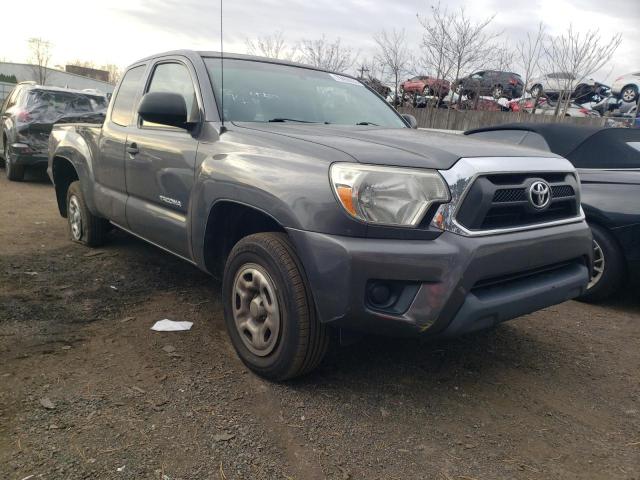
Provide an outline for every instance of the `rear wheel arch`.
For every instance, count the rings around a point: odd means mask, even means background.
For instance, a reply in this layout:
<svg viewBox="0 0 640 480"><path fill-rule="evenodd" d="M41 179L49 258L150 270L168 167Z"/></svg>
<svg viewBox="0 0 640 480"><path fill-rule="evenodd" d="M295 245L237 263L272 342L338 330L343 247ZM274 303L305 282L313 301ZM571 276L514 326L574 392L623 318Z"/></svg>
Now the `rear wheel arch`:
<svg viewBox="0 0 640 480"><path fill-rule="evenodd" d="M239 202L228 200L220 200L213 204L209 212L205 229L202 258L207 271L217 278L222 278L226 260L233 247L243 238L252 234L268 232L276 232L287 233L282 225L271 215L258 208Z"/></svg>
<svg viewBox="0 0 640 480"><path fill-rule="evenodd" d="M67 191L72 183L79 180L79 176L74 164L68 159L57 155L52 162L52 175L56 193L56 197L60 214L61 216L66 218L67 214Z"/></svg>

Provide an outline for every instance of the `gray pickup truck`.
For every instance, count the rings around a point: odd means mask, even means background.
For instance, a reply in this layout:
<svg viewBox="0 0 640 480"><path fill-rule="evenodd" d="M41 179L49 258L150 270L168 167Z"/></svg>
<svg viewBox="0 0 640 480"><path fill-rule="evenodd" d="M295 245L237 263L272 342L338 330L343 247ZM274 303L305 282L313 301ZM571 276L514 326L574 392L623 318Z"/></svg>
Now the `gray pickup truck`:
<svg viewBox="0 0 640 480"><path fill-rule="evenodd" d="M324 356L332 333L370 332L388 335L454 336L482 329L580 295L590 279L592 240L580 206L580 186L573 166L553 153L416 130L414 117L400 115L373 91L354 78L306 66L254 57L178 50L143 59L128 68L114 94L103 125L67 124L54 127L49 140L49 175L54 183L60 214L67 219L72 240L91 246L101 245L111 226L116 226L191 263L222 280L224 315L230 338L242 361L255 373L273 380L289 379L314 369Z"/></svg>

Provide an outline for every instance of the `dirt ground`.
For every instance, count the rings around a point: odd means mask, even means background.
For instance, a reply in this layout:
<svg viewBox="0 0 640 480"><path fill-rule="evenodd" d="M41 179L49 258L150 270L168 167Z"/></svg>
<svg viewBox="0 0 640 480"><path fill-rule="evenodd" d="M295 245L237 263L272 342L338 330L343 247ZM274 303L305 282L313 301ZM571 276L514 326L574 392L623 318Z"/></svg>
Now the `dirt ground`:
<svg viewBox="0 0 640 480"><path fill-rule="evenodd" d="M268 383L247 372L234 353L224 329L218 284L194 267L119 231L102 250L90 250L68 241L65 222L57 212L52 188L44 176L10 184L0 171L0 479L445 479L640 479L640 300L637 287L630 287L621 299L602 307L569 302L503 325L494 331L445 342L368 338L352 346L334 348L317 372L301 380L281 385ZM154 321L165 318L195 322L191 332L157 333L149 330Z"/></svg>

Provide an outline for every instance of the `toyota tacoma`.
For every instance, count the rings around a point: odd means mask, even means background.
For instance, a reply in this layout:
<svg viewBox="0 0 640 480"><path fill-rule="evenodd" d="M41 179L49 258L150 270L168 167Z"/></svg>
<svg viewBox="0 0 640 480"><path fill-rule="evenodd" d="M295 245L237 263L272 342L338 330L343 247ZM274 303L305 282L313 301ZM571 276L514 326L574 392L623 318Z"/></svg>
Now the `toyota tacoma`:
<svg viewBox="0 0 640 480"><path fill-rule="evenodd" d="M574 168L566 159L548 152L417 130L414 117L399 114L371 89L352 77L307 66L255 57L208 52L174 51L142 59L127 69L118 85L102 125L66 124L55 125L49 139L49 174L54 184L60 214L67 218L71 239L91 247L101 245L112 226L125 230L221 279L225 321L231 341L241 359L254 373L273 380L285 380L308 372L317 366L326 352L332 330L347 338L354 332L435 337L455 336L489 327L583 294L591 274L592 241L580 204L580 185Z"/></svg>

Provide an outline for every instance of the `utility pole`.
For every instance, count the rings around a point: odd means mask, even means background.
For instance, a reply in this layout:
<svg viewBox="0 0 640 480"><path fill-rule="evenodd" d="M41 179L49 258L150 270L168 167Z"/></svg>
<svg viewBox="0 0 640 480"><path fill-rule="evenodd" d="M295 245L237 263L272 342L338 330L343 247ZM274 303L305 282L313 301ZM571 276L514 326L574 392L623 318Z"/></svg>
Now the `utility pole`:
<svg viewBox="0 0 640 480"><path fill-rule="evenodd" d="M364 79L364 75L365 71L367 74L369 71L369 70L365 65L361 65L360 69L360 79Z"/></svg>

